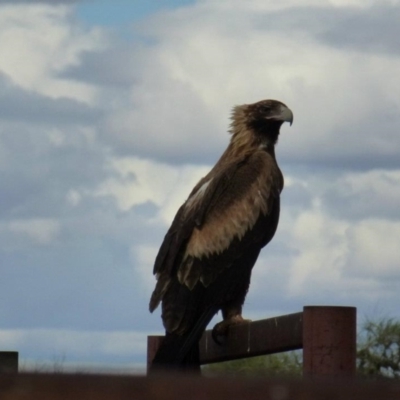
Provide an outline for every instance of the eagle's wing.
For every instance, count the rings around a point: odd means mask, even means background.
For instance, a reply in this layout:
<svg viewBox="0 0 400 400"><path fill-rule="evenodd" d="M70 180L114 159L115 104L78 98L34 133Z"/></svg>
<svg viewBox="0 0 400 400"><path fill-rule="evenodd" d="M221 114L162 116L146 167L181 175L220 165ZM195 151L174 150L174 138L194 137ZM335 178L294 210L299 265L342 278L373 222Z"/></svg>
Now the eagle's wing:
<svg viewBox="0 0 400 400"><path fill-rule="evenodd" d="M213 263L213 272L209 268L202 268L201 263L192 261L207 260L225 252L234 240L241 240L245 234L251 230L261 215L266 215L271 212L273 204L278 198L283 186L283 178L274 158L264 151L258 151L212 171L198 183L186 201L178 211L172 224L164 239L156 259L154 269L158 281L150 301L151 312L157 307L171 283L177 280L191 290L200 281L205 287L212 283L221 270L230 266L226 263ZM267 243L262 243L263 238L254 238L260 242L260 248ZM246 250L235 249L235 253Z"/></svg>

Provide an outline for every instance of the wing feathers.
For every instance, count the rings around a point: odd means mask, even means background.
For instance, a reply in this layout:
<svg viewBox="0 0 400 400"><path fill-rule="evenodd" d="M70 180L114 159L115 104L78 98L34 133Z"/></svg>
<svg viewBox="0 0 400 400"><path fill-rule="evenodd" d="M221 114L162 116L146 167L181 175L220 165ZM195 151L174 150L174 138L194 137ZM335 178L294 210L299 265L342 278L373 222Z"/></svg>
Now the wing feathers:
<svg viewBox="0 0 400 400"><path fill-rule="evenodd" d="M223 268L228 267L229 263L216 267L215 262L208 266L207 259L225 251L235 239L240 240L255 225L261 214L266 215L270 212L275 198L278 197L283 185L282 175L273 157L264 151L258 151L251 155L226 165L218 171L213 170L198 183L187 200L179 210L166 236L156 259L154 271L159 276L157 284L150 303L150 309L154 310L162 299L169 287L171 280L176 279L191 291L199 281L206 287L215 280Z"/></svg>
<svg viewBox="0 0 400 400"><path fill-rule="evenodd" d="M234 237L242 238L247 231L253 227L261 213L266 215L270 207L271 197L276 193L276 176L277 168L273 168L272 158L266 153L261 152L252 156L247 163L237 170L229 180L233 183L215 193L212 199L208 201L207 213L202 226L194 228L187 244L184 259L189 256L201 259L215 253L219 254L228 248Z"/></svg>
<svg viewBox="0 0 400 400"><path fill-rule="evenodd" d="M181 284L185 284L191 291L195 285L198 281L200 277L202 271L198 268L193 268L193 257L187 257L182 264L178 270L177 276L179 281Z"/></svg>

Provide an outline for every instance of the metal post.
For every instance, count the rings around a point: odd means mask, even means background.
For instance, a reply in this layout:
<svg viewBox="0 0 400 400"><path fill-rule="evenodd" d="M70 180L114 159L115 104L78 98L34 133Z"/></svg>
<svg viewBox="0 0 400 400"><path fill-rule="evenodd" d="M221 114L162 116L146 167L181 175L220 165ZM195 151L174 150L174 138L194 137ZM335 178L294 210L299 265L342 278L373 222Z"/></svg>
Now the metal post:
<svg viewBox="0 0 400 400"><path fill-rule="evenodd" d="M0 351L0 373L18 373L18 352L14 351Z"/></svg>
<svg viewBox="0 0 400 400"><path fill-rule="evenodd" d="M356 368L356 308L352 307L320 306L305 306L303 314L303 375L306 377L339 377L346 378L355 376Z"/></svg>

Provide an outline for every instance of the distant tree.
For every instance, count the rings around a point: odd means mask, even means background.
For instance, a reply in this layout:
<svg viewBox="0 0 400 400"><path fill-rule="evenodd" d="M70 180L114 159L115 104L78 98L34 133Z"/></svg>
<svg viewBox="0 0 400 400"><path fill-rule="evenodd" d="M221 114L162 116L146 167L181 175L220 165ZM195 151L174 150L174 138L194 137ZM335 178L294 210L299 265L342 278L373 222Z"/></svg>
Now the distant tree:
<svg viewBox="0 0 400 400"><path fill-rule="evenodd" d="M367 320L362 324L360 333L358 339L357 362L357 370L359 374L367 377L376 379L383 378L400 378L400 320L388 319L375 320L377 321ZM302 351L295 351L265 356L256 357L227 362L208 365L203 368L204 373L208 375L224 374L235 375L264 375L273 376L280 375L301 376L302 372Z"/></svg>
<svg viewBox="0 0 400 400"><path fill-rule="evenodd" d="M385 318L377 321L368 320L363 324L361 332L359 336L359 341L357 355L357 367L359 374L374 378L400 378L400 321Z"/></svg>

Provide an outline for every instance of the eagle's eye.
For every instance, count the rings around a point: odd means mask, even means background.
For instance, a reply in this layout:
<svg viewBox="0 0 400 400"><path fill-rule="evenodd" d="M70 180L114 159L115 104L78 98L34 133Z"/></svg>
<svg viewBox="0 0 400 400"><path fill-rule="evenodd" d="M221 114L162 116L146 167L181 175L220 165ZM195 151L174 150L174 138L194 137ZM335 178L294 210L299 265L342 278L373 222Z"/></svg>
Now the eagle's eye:
<svg viewBox="0 0 400 400"><path fill-rule="evenodd" d="M261 105L260 108L260 110L262 113L266 113L270 112L271 108L269 105Z"/></svg>

